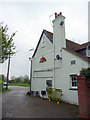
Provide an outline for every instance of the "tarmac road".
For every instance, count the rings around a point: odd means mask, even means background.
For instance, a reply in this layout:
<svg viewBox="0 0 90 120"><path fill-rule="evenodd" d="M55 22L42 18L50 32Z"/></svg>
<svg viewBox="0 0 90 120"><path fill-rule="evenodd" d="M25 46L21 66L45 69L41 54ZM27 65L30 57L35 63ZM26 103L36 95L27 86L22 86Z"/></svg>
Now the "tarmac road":
<svg viewBox="0 0 90 120"><path fill-rule="evenodd" d="M8 88L11 90L2 94L2 114L3 118L78 118L78 106L73 105L64 103L57 104L53 101L49 102L46 98L46 100L39 97L35 97L26 95L26 94L29 90L29 88L27 87L21 87L15 86L17 87L12 86Z"/></svg>

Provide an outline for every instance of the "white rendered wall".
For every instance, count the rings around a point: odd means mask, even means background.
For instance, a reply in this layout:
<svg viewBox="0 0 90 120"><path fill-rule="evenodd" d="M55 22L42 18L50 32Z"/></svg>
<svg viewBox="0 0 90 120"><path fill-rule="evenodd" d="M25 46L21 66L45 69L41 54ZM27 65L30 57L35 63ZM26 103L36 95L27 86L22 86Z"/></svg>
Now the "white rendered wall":
<svg viewBox="0 0 90 120"><path fill-rule="evenodd" d="M71 81L70 76L71 74L75 74L79 75L80 74L80 70L83 68L87 68L88 67L88 63L82 59L75 55L71 53L70 53L63 49L62 52L62 58L61 63L62 61L62 67L59 67L61 68L55 70L55 88L62 89L63 93L63 100L69 103L78 104L78 94L76 90L69 90L71 87L71 83L70 79ZM71 66L71 61L74 60L76 61L76 64L72 65ZM58 66L60 66L58 61L55 62L58 62Z"/></svg>
<svg viewBox="0 0 90 120"><path fill-rule="evenodd" d="M36 53L32 61L32 88L31 86L32 91L39 91L42 98L41 93L42 90L46 91L46 80L52 80L53 84L52 88L62 89L63 93L63 99L64 101L69 103L78 104L78 94L76 90L69 90L71 87L70 75L72 74L76 74L79 75L81 69L83 68L87 68L90 64L77 56L61 48L66 48L65 31L65 22L61 27L59 22L64 21L64 17L62 16L58 16L53 22L53 30L54 34L53 39L54 41L53 45L51 42L44 33L41 39L45 36L45 41L46 39L45 45L46 46L42 48L42 39L39 45ZM40 59L43 55L46 59L46 62L42 63L40 63ZM56 60L56 55L59 54L62 59L60 60ZM72 65L71 66L71 61L74 60L76 61L76 64Z"/></svg>
<svg viewBox="0 0 90 120"><path fill-rule="evenodd" d="M42 39L43 37L44 35L45 37L45 46L46 47L42 48L42 40L41 41L38 48L34 58L33 57L32 66L32 91L39 91L41 97L41 92L42 90L46 91L46 86L47 88L46 84L46 80L53 80L53 60L54 56L53 51L53 45L50 40L49 40L45 34L43 34ZM40 63L40 59L43 55L46 59L46 61L42 63Z"/></svg>
<svg viewBox="0 0 90 120"><path fill-rule="evenodd" d="M65 19L64 21L65 17L61 15L57 17L53 22L53 41L54 45L55 55L53 56L55 56L61 52L59 51L63 48L66 48L66 43L65 32ZM60 24L63 20L64 24L62 25L60 25Z"/></svg>

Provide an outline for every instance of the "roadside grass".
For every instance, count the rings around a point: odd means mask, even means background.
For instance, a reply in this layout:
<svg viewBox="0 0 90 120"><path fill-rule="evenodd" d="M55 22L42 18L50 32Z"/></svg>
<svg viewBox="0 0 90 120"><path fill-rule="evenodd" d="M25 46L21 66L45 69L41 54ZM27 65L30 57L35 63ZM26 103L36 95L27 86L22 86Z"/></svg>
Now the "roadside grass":
<svg viewBox="0 0 90 120"><path fill-rule="evenodd" d="M6 88L2 88L2 91L0 88L0 93L2 93L8 91L10 89L6 90Z"/></svg>
<svg viewBox="0 0 90 120"><path fill-rule="evenodd" d="M6 90L6 88L2 88L2 92L8 91L9 89Z"/></svg>
<svg viewBox="0 0 90 120"><path fill-rule="evenodd" d="M19 86L30 87L30 85L26 83L9 83L9 86Z"/></svg>

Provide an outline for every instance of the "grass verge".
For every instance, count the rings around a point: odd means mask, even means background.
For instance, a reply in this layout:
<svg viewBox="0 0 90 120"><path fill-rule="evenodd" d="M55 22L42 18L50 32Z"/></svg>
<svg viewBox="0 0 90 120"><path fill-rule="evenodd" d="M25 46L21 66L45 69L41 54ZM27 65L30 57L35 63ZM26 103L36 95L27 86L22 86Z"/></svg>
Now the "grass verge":
<svg viewBox="0 0 90 120"><path fill-rule="evenodd" d="M30 85L25 83L9 83L9 86L19 86L30 87Z"/></svg>
<svg viewBox="0 0 90 120"><path fill-rule="evenodd" d="M2 93L8 91L10 89L6 90L6 88L2 88L2 92L0 89L0 93Z"/></svg>

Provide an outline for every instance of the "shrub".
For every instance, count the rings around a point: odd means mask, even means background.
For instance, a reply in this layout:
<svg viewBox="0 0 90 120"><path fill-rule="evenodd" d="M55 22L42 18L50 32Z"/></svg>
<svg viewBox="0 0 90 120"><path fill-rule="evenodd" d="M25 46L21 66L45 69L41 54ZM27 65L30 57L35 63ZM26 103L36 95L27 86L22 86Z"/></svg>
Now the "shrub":
<svg viewBox="0 0 90 120"><path fill-rule="evenodd" d="M86 79L89 80L90 80L90 67L88 68L82 68L80 72L80 75L85 75Z"/></svg>
<svg viewBox="0 0 90 120"><path fill-rule="evenodd" d="M15 83L22 83L22 79L19 77L17 78L15 78Z"/></svg>
<svg viewBox="0 0 90 120"><path fill-rule="evenodd" d="M23 84L24 83L30 84L30 81L28 76L26 75L23 80Z"/></svg>
<svg viewBox="0 0 90 120"><path fill-rule="evenodd" d="M6 77L2 74L0 74L0 80L3 80L1 81L6 82Z"/></svg>
<svg viewBox="0 0 90 120"><path fill-rule="evenodd" d="M9 83L15 83L15 80L9 80Z"/></svg>

